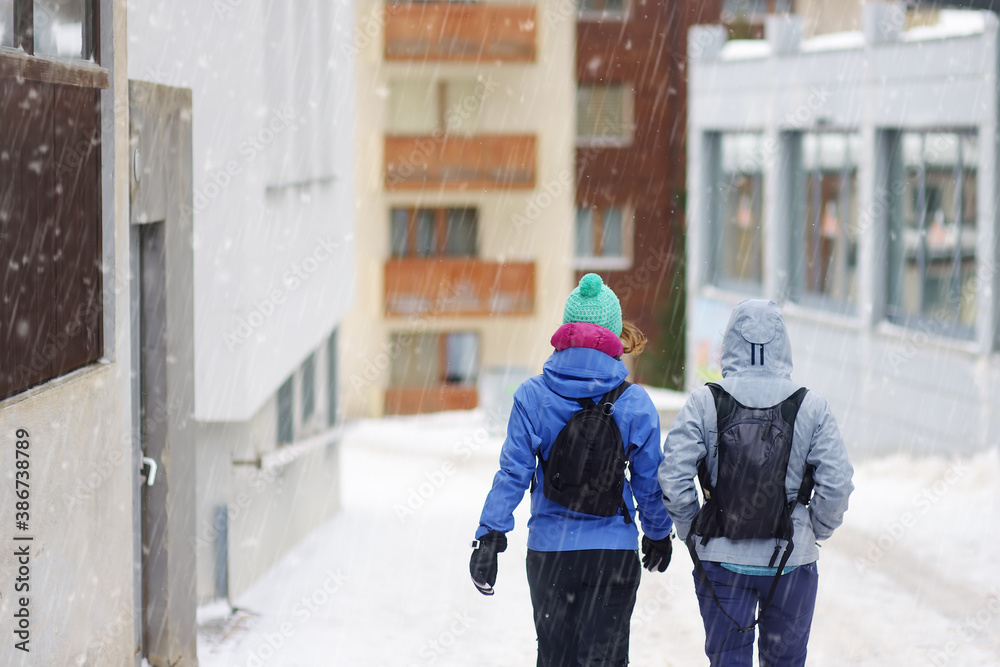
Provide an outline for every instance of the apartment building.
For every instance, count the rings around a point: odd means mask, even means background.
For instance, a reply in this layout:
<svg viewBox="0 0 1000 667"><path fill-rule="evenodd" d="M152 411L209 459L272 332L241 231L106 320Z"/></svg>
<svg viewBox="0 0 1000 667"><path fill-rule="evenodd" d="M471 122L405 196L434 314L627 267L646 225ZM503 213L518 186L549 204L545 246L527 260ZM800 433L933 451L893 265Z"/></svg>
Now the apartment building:
<svg viewBox="0 0 1000 667"><path fill-rule="evenodd" d="M793 345L795 376L828 398L848 441L861 453L886 453L899 450L942 453L969 452L996 443L1000 389L1000 317L998 272L997 151L998 19L993 12L939 10L936 24L911 27L905 9L896 3L868 3L860 19L864 29L805 38L802 16L768 16L764 41L729 41L722 26L698 26L689 32L688 215L688 387L698 386L718 373L720 334L733 304L750 295L782 302Z"/></svg>
<svg viewBox="0 0 1000 667"><path fill-rule="evenodd" d="M572 288L574 80L575 3L524 2L389 2L364 0L358 4L355 40L357 59L357 275L354 304L342 328L340 364L345 412L368 416L470 408L480 404L481 391L509 386L538 371L551 348L547 340L561 321L564 298Z"/></svg>
<svg viewBox="0 0 1000 667"><path fill-rule="evenodd" d="M626 0L580 0L577 24L576 47L576 180L573 261L577 279L590 270L600 273L619 295L625 317L635 322L651 341L645 354L634 361L633 379L659 386L683 387L684 341L684 285L683 280L687 86L685 39L691 25L719 22L720 2L637 3Z"/></svg>

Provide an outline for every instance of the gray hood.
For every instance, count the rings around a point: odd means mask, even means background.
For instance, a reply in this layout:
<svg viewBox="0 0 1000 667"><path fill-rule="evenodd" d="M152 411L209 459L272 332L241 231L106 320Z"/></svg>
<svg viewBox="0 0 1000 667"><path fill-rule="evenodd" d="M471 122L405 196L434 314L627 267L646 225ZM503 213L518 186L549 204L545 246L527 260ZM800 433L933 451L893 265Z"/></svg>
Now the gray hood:
<svg viewBox="0 0 1000 667"><path fill-rule="evenodd" d="M790 342L780 308L775 302L761 299L749 299L741 302L735 307L728 322L722 345L721 359L723 380L719 383L741 403L750 407L769 407L779 403L796 391L800 386L791 381L792 363Z"/></svg>

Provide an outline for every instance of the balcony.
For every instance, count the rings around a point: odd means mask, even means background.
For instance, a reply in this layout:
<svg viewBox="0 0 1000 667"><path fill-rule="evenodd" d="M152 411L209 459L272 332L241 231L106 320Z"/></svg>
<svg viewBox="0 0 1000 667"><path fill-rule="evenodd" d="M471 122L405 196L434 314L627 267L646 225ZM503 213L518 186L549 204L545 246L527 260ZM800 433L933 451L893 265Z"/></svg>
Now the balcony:
<svg viewBox="0 0 1000 667"><path fill-rule="evenodd" d="M437 386L419 387L388 387L385 394L385 413L398 415L415 414L443 411L472 409L478 406L478 394L475 386L463 385L442 384Z"/></svg>
<svg viewBox="0 0 1000 667"><path fill-rule="evenodd" d="M529 315L534 312L535 270L534 263L502 263L485 261L473 258L442 258L400 258L387 261L385 267L385 312L387 317Z"/></svg>
<svg viewBox="0 0 1000 667"><path fill-rule="evenodd" d="M410 190L432 188L451 190L533 189L535 184L536 140L533 135L478 135L470 137L439 135L424 136L385 136L385 161L386 165L385 186L387 190Z"/></svg>
<svg viewBox="0 0 1000 667"><path fill-rule="evenodd" d="M389 61L429 61L470 62L493 61L523 63L534 62L536 57L536 11L534 6L480 3L430 2L388 2L386 6L385 45L385 59Z"/></svg>

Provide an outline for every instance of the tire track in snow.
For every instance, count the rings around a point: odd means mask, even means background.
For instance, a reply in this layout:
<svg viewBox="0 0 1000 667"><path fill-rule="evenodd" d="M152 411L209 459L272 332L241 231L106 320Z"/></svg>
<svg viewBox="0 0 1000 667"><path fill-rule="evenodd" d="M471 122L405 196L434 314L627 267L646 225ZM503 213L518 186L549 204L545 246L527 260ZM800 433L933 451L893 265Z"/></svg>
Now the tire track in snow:
<svg viewBox="0 0 1000 667"><path fill-rule="evenodd" d="M897 540L889 549L879 549L879 557L876 561L868 557L878 538L864 531L845 524L839 528L833 538L825 544L824 554L846 561L860 583L874 583L873 577L888 583L907 597L913 613L921 612L955 624L953 628L941 627L936 636L921 637L931 653L943 652L950 641L955 641L994 656L1000 656L1000 612L1000 606L995 593L949 577L948 567L960 567L960 561L948 561L945 568L936 567L917 557ZM852 626L861 626L880 623L864 614L867 608L863 603L843 611L841 618ZM969 626L970 621L975 622L975 629L964 638L958 633L959 628ZM928 656L919 664L946 664L941 662L932 662ZM948 664L971 664L949 661ZM864 629L851 627L852 632ZM990 662L976 664L996 664Z"/></svg>

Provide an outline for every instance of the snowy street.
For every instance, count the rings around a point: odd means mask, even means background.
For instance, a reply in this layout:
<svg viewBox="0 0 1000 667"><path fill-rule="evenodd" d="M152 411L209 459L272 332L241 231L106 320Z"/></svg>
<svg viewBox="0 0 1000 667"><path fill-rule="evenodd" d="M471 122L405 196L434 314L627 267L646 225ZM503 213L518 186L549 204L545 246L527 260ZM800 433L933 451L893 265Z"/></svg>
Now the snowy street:
<svg viewBox="0 0 1000 667"><path fill-rule="evenodd" d="M535 646L524 564L528 502L521 503L508 550L500 556L496 596L487 599L475 591L468 576L469 544L495 470L502 437L490 432L485 413L478 411L357 421L349 426L342 446L343 506L339 514L315 531L234 603L238 611L225 619L216 607L200 609L199 659L202 666L308 666L369 667L534 665ZM1000 664L1000 542L1000 460L995 450L968 460L920 459L902 456L855 462L855 490L844 526L821 550L819 599L811 639L809 664L819 667L952 665L965 667ZM632 624L631 661L637 667L707 665L701 646L704 636L693 590L690 557L675 541L674 560L665 574L644 572Z"/></svg>

